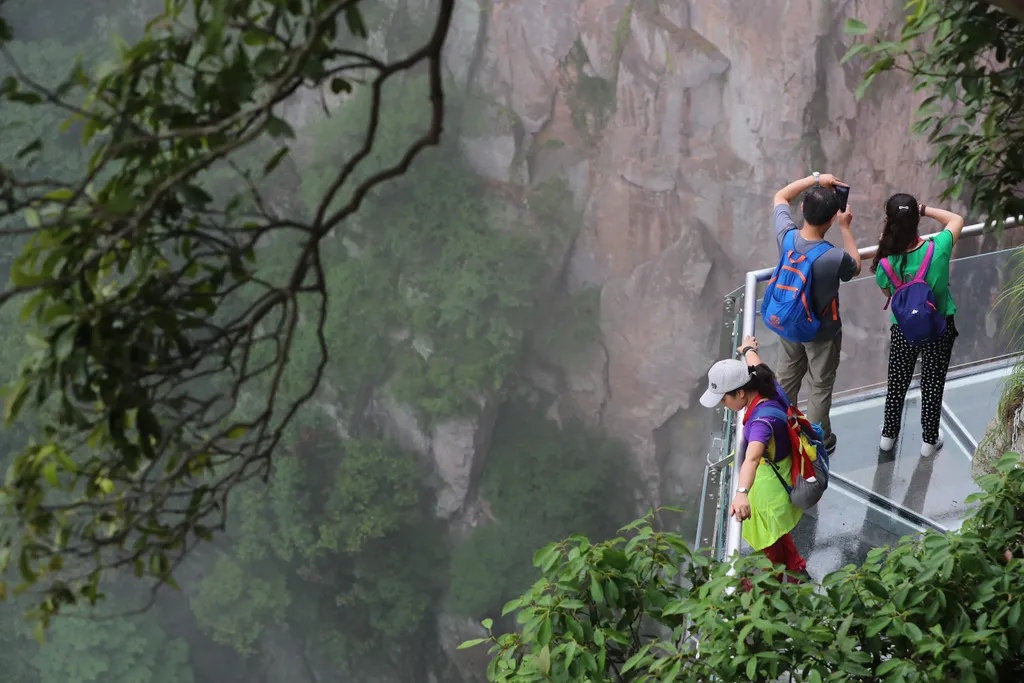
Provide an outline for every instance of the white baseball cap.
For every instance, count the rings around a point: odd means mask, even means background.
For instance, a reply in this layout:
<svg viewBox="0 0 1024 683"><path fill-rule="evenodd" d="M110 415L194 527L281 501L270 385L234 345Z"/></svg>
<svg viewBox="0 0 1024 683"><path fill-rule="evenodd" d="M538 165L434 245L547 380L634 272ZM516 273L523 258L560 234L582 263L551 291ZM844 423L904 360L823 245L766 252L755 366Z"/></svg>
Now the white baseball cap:
<svg viewBox="0 0 1024 683"><path fill-rule="evenodd" d="M707 408L712 408L718 405L726 393L742 388L750 381L750 375L747 364L743 361L735 359L725 359L714 364L708 372L708 388L700 398L700 404Z"/></svg>

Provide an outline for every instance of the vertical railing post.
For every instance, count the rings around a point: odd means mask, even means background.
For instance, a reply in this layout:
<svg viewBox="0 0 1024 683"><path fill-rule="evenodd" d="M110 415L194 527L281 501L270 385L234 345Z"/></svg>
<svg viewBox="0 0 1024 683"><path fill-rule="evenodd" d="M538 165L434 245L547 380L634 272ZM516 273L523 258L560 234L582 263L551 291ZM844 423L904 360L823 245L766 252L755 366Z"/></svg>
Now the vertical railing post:
<svg viewBox="0 0 1024 683"><path fill-rule="evenodd" d="M757 306L757 290L758 278L756 272L748 272L746 276L742 306L742 327L740 339L754 334ZM744 459L745 445L743 438L742 422L744 411L740 411L734 423L735 435L732 441L734 445L734 465L729 490L729 500L721 501L724 506L730 505L738 487L739 479L739 472ZM741 536L741 523L734 517L729 517L726 540L725 557L730 558L739 552Z"/></svg>
<svg viewBox="0 0 1024 683"><path fill-rule="evenodd" d="M713 548L717 559L722 557L725 536L724 521L721 516L722 484L728 469L722 462L730 452L732 425L731 414L722 406L717 406L712 413L712 428L701 496L702 502L699 515L695 543L697 548ZM738 301L744 296L742 287L726 295L723 301L723 319L716 358L730 357L740 325L737 315Z"/></svg>

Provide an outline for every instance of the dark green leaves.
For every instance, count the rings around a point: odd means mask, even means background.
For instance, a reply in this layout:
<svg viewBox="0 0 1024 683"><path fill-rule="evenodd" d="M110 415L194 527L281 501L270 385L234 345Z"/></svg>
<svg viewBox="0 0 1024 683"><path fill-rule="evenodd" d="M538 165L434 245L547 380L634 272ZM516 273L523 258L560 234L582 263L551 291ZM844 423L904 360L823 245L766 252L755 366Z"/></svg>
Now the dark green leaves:
<svg viewBox="0 0 1024 683"><path fill-rule="evenodd" d="M865 35L869 30L866 24L854 18L848 18L844 28L844 33L848 35Z"/></svg>
<svg viewBox="0 0 1024 683"><path fill-rule="evenodd" d="M267 161L264 166L263 172L264 176L268 176L274 171L291 149L287 147L283 147L276 151Z"/></svg>
<svg viewBox="0 0 1024 683"><path fill-rule="evenodd" d="M1019 551L1024 524L1017 511L1024 508L1024 469L1015 466L1020 457L1007 456L976 513L959 532L905 538L894 548L876 549L862 568L848 567L823 578L821 587L780 583L760 553L738 560L732 577L727 564L711 563L709 572L684 560L685 543L673 533L653 531L650 516L631 525L633 539L644 536L647 542L619 539L591 546L583 539L570 539L540 550L534 560L541 565L554 548L562 548L570 562L552 567L521 599L517 619L524 633L498 635L488 678L492 681L519 681L516 672L542 658L551 679L571 683L595 680L592 665L633 681L779 680L798 672L796 680L871 683L882 680L922 683L961 679L968 670L977 682L996 683L1020 666L1024 632L1019 628L1024 575L1007 567L1003 554L1008 546ZM929 566L943 569L927 579L920 570ZM614 607L609 599L612 585L621 587ZM682 566L683 582L666 579Z"/></svg>
<svg viewBox="0 0 1024 683"><path fill-rule="evenodd" d="M42 143L41 139L37 138L17 151L16 158L20 159L42 149Z"/></svg>
<svg viewBox="0 0 1024 683"><path fill-rule="evenodd" d="M1024 60L1024 25L1005 12L965 0L942 2L911 0L906 4L909 12L897 36L872 36L851 46L842 61L867 64L855 96L860 101L878 75L897 70L909 73L914 89L930 94L920 109L912 131L927 138L933 148L932 165L946 185L939 199L945 201L967 198L969 215L997 220L1024 213L1024 160L1018 152L1024 145L1024 74L1014 66ZM866 36L870 30L864 23L852 18L846 24L847 35Z"/></svg>
<svg viewBox="0 0 1024 683"><path fill-rule="evenodd" d="M263 76L272 76L276 74L286 59L286 55L282 50L271 48L266 48L259 53L253 62L253 68L256 73Z"/></svg>
<svg viewBox="0 0 1024 683"><path fill-rule="evenodd" d="M480 638L466 641L458 645L456 649L465 649L473 647L483 643L488 642L489 639L485 638Z"/></svg>
<svg viewBox="0 0 1024 683"><path fill-rule="evenodd" d="M355 36L362 39L367 39L368 33L357 3L351 3L347 8L345 12L345 18L349 31Z"/></svg>
<svg viewBox="0 0 1024 683"><path fill-rule="evenodd" d="M116 36L93 54L76 54L91 41L72 46L46 41L4 46L21 68L0 84L0 111L9 134L3 145L5 204L0 223L25 233L7 264L11 279L1 300L12 310L9 349L5 420L31 422L33 437L11 447L2 499L21 536L5 536L4 546L39 602L41 623L80 597L97 598L96 587L112 568L156 577L169 586L177 555L195 537L210 540L233 486L269 470L272 450L299 441L291 419L318 386L327 357L318 332L326 314L312 299L327 300L320 241L359 206L344 197L369 198L380 184L405 172L402 166L380 164L339 178L341 149L334 146L330 183L338 193L338 216L299 224L303 212L278 208L295 203L297 181L275 184L264 177L281 165L296 134L282 106L297 92L351 91L351 83L337 76L357 66L369 81L380 56L350 48L369 33L355 3L198 0L157 4L150 10L167 13L150 22L133 45ZM334 524L332 543L360 546L384 535L421 502L405 489L412 501L399 506L360 500L369 513ZM410 160L439 137L434 133L389 144L395 158ZM428 97L401 113L421 127L431 117ZM431 603L418 593L403 606L403 614L416 614ZM446 30L453 5L444 0L437 28ZM341 489L336 496L372 497L374 492ZM417 63L388 71L394 84ZM439 57L440 45L426 49L418 63ZM360 595L331 596L329 602L358 602ZM265 608L276 616L288 601L278 600ZM67 558L76 558L75 572L62 575ZM391 320L381 320L383 336L396 330ZM351 35L338 35L343 15ZM10 37L6 23L0 25L0 41ZM365 306L364 290L352 296ZM382 575L366 565L366 576Z"/></svg>
<svg viewBox="0 0 1024 683"><path fill-rule="evenodd" d="M293 128L286 122L282 118L271 115L267 117L266 128L267 133L273 137L278 138L282 137L290 139L294 139L295 135Z"/></svg>
<svg viewBox="0 0 1024 683"><path fill-rule="evenodd" d="M347 93L352 91L352 86L350 82L340 77L336 77L331 80L330 85L332 93L336 95L343 92Z"/></svg>

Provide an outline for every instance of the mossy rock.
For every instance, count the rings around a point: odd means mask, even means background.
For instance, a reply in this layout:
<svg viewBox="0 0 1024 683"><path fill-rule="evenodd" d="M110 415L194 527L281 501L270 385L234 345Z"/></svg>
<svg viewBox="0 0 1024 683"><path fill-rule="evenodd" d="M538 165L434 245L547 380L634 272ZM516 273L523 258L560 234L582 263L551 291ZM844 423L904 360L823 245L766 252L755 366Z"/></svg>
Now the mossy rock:
<svg viewBox="0 0 1024 683"><path fill-rule="evenodd" d="M995 465L1006 452L1024 452L1024 423L1017 426L1017 438L1013 439L1014 422L1018 420L1018 413L1024 400L1024 376L1016 372L1009 380L1004 390L997 413L987 425L985 435L975 452L972 461L972 475L976 480L982 476L996 473Z"/></svg>

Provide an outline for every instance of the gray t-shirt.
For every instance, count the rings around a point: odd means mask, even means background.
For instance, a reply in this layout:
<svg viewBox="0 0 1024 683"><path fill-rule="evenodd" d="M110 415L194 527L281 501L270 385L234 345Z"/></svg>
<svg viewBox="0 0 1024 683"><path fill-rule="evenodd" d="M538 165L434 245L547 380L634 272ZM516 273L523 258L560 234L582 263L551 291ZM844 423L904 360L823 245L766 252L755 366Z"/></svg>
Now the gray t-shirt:
<svg viewBox="0 0 1024 683"><path fill-rule="evenodd" d="M794 241L795 249L802 255L823 242L833 246L812 264L812 280L811 303L821 322L816 341L832 339L841 331L842 323L839 313L838 294L840 281L850 281L857 273L857 265L855 260L842 249L824 240L806 240L797 232ZM788 205L780 204L774 209L774 226L779 254L781 259L785 233L791 230L797 230Z"/></svg>

